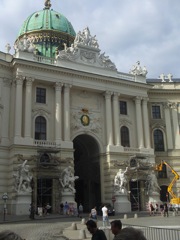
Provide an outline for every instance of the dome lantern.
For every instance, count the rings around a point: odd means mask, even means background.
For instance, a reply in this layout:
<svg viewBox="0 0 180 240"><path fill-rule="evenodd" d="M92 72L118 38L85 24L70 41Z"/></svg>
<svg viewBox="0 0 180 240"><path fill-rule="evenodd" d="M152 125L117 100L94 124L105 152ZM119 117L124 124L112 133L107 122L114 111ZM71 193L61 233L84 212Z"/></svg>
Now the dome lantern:
<svg viewBox="0 0 180 240"><path fill-rule="evenodd" d="M45 0L45 9L50 9L52 5L51 6L51 1L49 0Z"/></svg>

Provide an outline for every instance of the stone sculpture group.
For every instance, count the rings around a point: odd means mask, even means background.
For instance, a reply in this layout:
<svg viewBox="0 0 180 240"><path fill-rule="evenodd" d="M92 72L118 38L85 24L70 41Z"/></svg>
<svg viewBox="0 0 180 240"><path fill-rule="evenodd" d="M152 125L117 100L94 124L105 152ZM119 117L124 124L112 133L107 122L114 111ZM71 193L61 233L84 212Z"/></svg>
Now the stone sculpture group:
<svg viewBox="0 0 180 240"><path fill-rule="evenodd" d="M15 179L15 191L19 193L25 193L29 192L29 194L32 190L31 186L32 174L31 174L29 165L27 165L27 160L25 160L22 164L18 165L18 167L16 173L13 174L13 176Z"/></svg>
<svg viewBox="0 0 180 240"><path fill-rule="evenodd" d="M67 167L63 170L59 179L59 181L63 189L63 192L70 192L75 193L74 183L76 179L77 180L79 178L78 176L74 176L71 166L69 166Z"/></svg>

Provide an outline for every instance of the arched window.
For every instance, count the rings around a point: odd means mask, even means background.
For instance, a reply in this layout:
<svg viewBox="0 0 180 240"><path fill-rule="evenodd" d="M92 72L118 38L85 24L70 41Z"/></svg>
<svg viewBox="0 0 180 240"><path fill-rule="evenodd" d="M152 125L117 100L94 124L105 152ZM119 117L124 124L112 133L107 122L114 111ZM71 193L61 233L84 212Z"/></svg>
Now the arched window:
<svg viewBox="0 0 180 240"><path fill-rule="evenodd" d="M36 118L35 123L35 139L38 140L46 140L46 119L44 117L40 116Z"/></svg>
<svg viewBox="0 0 180 240"><path fill-rule="evenodd" d="M121 145L124 147L130 147L129 131L129 130L126 126L122 126L124 127L121 127Z"/></svg>
<svg viewBox="0 0 180 240"><path fill-rule="evenodd" d="M155 151L164 151L164 143L163 132L161 130L157 129L154 131L154 145Z"/></svg>

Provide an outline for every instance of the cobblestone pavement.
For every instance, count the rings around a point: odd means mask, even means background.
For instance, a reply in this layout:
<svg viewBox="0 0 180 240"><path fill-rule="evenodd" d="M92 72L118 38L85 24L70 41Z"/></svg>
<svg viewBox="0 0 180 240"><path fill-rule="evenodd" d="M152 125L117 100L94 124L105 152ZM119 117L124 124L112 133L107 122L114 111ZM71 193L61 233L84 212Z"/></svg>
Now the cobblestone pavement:
<svg viewBox="0 0 180 240"><path fill-rule="evenodd" d="M42 240L44 239L48 240L52 239L56 239L57 236L61 235L62 231L64 228L69 226L71 224L68 222L60 222L57 220L50 220L46 221L36 221L32 222L16 223L10 223L12 224L7 223L3 224L0 225L0 231L5 230L11 230L15 232L21 236L23 238L27 240Z"/></svg>
<svg viewBox="0 0 180 240"><path fill-rule="evenodd" d="M14 217L13 222L7 222L3 223L1 220L0 225L0 231L5 230L11 230L19 234L23 238L27 240L43 240L60 239L61 234L63 229L70 226L72 222L79 222L80 224L80 219L76 217L76 218L71 217L65 218L56 216L52 216L52 218L46 219L39 219L32 221L27 218L22 219L20 218L18 219ZM110 217L110 221L113 219L121 219L124 226L128 225L137 226L150 226L164 228L180 229L180 216L165 218L160 216L150 217L149 218L147 214L145 217L143 216L136 219L131 216L125 220L120 216ZM98 226L102 226L101 217L99 217ZM88 219L88 216L82 216L87 219Z"/></svg>

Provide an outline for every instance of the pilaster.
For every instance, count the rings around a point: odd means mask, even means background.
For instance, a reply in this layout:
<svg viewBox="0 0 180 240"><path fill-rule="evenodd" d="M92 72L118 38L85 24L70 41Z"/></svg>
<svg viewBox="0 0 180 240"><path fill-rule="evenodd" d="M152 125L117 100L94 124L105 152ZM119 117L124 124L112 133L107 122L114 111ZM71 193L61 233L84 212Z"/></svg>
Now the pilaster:
<svg viewBox="0 0 180 240"><path fill-rule="evenodd" d="M104 93L105 98L105 102L106 114L106 129L107 145L109 146L113 145L113 138L112 123L112 113L111 100L112 92L108 91L106 91L105 95Z"/></svg>
<svg viewBox="0 0 180 240"><path fill-rule="evenodd" d="M55 139L57 144L61 144L60 143L62 139L62 127L61 116L62 118L61 113L62 113L61 104L62 100L61 99L62 95L61 97L62 88L63 84L59 82L56 82L55 85Z"/></svg>
<svg viewBox="0 0 180 240"><path fill-rule="evenodd" d="M141 97L137 97L135 98L136 114L136 118L137 134L138 148L144 148L143 130L142 117L141 103L142 99Z"/></svg>
<svg viewBox="0 0 180 240"><path fill-rule="evenodd" d="M163 107L164 105L165 119L166 127L167 143L167 148L169 149L173 149L173 143L172 132L171 119L170 112L170 108L169 103L164 103Z"/></svg>
<svg viewBox="0 0 180 240"><path fill-rule="evenodd" d="M23 83L25 78L22 76L17 76L15 81L16 83L16 89L15 106L15 143L17 142L16 140L19 140L22 136L22 99L23 101L22 96Z"/></svg>
<svg viewBox="0 0 180 240"><path fill-rule="evenodd" d="M70 88L73 87L69 84L64 84L64 141L66 142L70 142Z"/></svg>
<svg viewBox="0 0 180 240"><path fill-rule="evenodd" d="M149 99L147 98L143 98L142 105L143 118L144 134L144 138L145 148L151 148L150 143L150 134L149 125L149 121L148 112L147 103Z"/></svg>
<svg viewBox="0 0 180 240"><path fill-rule="evenodd" d="M114 134L114 142L116 146L120 146L121 145L120 136L119 118L120 113L119 106L119 98L120 94L118 93L114 93L113 98L113 118Z"/></svg>
<svg viewBox="0 0 180 240"><path fill-rule="evenodd" d="M24 134L25 138L28 139L32 138L32 114L31 116L32 108L32 86L34 79L29 77L26 77L26 81L25 84L26 82L25 99L25 120L24 127L25 125Z"/></svg>

